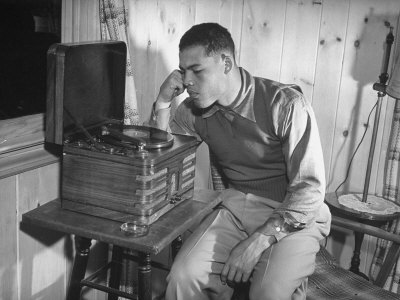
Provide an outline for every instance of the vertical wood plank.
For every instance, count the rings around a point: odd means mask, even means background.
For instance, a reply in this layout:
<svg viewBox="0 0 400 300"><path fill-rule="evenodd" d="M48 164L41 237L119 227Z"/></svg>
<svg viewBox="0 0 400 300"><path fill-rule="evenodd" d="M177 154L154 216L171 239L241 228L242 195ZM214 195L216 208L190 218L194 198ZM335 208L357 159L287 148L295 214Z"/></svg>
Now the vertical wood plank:
<svg viewBox="0 0 400 300"><path fill-rule="evenodd" d="M62 14L61 20L62 24L61 28L62 34L61 33L62 42L68 42L72 41L73 24L72 20L73 16L72 8L73 6L73 2L71 1L66 0L62 0L62 9L61 16Z"/></svg>
<svg viewBox="0 0 400 300"><path fill-rule="evenodd" d="M86 1L77 0L71 1L63 0L62 5L62 42L75 42L84 41L88 39L88 22L93 22L96 21L92 19L88 20L88 5L95 5L97 1L95 0Z"/></svg>
<svg viewBox="0 0 400 300"><path fill-rule="evenodd" d="M220 10L219 23L223 26L227 28L230 32L235 44L236 51L235 55L238 64L240 64L241 42L242 29L243 13L243 0L239 1L240 0L231 0L227 1L221 1Z"/></svg>
<svg viewBox="0 0 400 300"><path fill-rule="evenodd" d="M352 154L355 150L364 130L368 115L376 101L376 92L372 90L372 85L380 74L384 50L383 45L387 32L386 21L392 18L394 2L387 1L384 6L378 1L368 1L352 0L350 4L349 19L340 90L340 95L337 110L337 118L334 136L332 159L333 163L330 172L330 188L335 189L344 178ZM362 191L364 184L366 165L370 146L373 118L370 129L354 160L349 178L344 186L344 190L356 192ZM376 174L376 166L371 174L371 182L375 182ZM370 187L374 191L374 184ZM382 141L377 141L378 146ZM348 132L347 136L342 135Z"/></svg>
<svg viewBox="0 0 400 300"><path fill-rule="evenodd" d="M156 97L155 89L157 63L156 62L158 35L154 22L157 18L157 0L138 0L129 3L130 12L129 17L130 28L129 37L130 44L133 50L132 59L139 113L141 122L145 121L149 118L152 104Z"/></svg>
<svg viewBox="0 0 400 300"><path fill-rule="evenodd" d="M18 203L19 221L21 221L22 214L59 197L60 195L60 188L59 184L60 180L60 166L58 162L44 167L23 173L18 176Z"/></svg>
<svg viewBox="0 0 400 300"><path fill-rule="evenodd" d="M316 117L319 129L324 158L326 176L329 187L329 171L331 167L331 153L333 145L333 137L336 118L336 111L340 90L342 66L346 36L349 5L349 0L341 0L337 1L323 1L318 54L315 69L315 76L313 98L313 107Z"/></svg>
<svg viewBox="0 0 400 300"><path fill-rule="evenodd" d="M269 78L275 80L279 80L280 74L284 28L286 9L286 1L278 0L263 1L249 0L244 3L242 31L242 36L240 44L240 51L241 65L254 75Z"/></svg>
<svg viewBox="0 0 400 300"><path fill-rule="evenodd" d="M73 25L72 38L72 42L79 42L80 40L80 36L81 26L80 22L81 18L81 0L76 0L72 1L73 5L72 9L73 9L72 21Z"/></svg>
<svg viewBox="0 0 400 300"><path fill-rule="evenodd" d="M206 22L219 22L219 21L221 2L220 0L212 1L214 0L199 0L201 1L196 1L196 17L195 21L197 25L198 24Z"/></svg>
<svg viewBox="0 0 400 300"><path fill-rule="evenodd" d="M235 43L236 49L237 62L240 62L240 43L242 26L241 26L243 15L243 1L235 0L221 0L217 1L213 0L208 0L204 1L202 0L196 2L196 24L207 22L214 22L218 23L228 29L229 33L230 32Z"/></svg>
<svg viewBox="0 0 400 300"><path fill-rule="evenodd" d="M65 246L66 238L63 234L53 231L33 226L27 227L21 224L19 235L19 240L20 272L21 280L24 284L21 288L21 299L35 299L51 295L52 299L64 299L66 292L66 279ZM58 163L20 174L17 178L18 212L18 219L21 220L22 214L38 206L54 199L58 197L59 169ZM51 264L47 263L51 260Z"/></svg>
<svg viewBox="0 0 400 300"><path fill-rule="evenodd" d="M179 68L179 42L182 35L194 24L195 12L195 1L187 1L184 5L179 2L169 2L167 3L160 1L158 6L157 17L154 21L158 37L157 50L155 54L156 62L156 76L154 84L155 84L155 95L159 93L159 88L167 76L175 69ZM187 96L185 92L185 96L180 97L180 100Z"/></svg>
<svg viewBox="0 0 400 300"><path fill-rule="evenodd" d="M312 102L312 97L314 85L314 80L320 25L322 2L311 0L287 1L285 29L283 42L281 75L279 81L286 83L293 83L300 86L307 100Z"/></svg>
<svg viewBox="0 0 400 300"><path fill-rule="evenodd" d="M14 176L0 180L0 212L1 210L0 226L0 299L6 299L15 300L19 299L18 290L21 285L18 281L17 232L17 212L16 177Z"/></svg>
<svg viewBox="0 0 400 300"><path fill-rule="evenodd" d="M79 21L78 19L79 25L79 32L78 37L79 35L79 41L88 41L88 28L91 20L89 22L88 18L88 14L90 6L90 4L94 3L96 1L89 1L85 0L87 1L79 1L80 6L79 7Z"/></svg>
<svg viewBox="0 0 400 300"><path fill-rule="evenodd" d="M90 1L88 7L87 15L88 25L87 34L88 40L101 40L100 24L99 9L99 1L97 0L95 1Z"/></svg>

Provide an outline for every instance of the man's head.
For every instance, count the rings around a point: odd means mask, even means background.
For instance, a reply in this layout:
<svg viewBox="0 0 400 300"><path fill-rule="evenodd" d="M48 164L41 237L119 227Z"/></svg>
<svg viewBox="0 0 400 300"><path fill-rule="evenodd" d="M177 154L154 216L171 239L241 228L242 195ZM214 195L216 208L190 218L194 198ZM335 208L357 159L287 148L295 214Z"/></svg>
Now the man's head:
<svg viewBox="0 0 400 300"><path fill-rule="evenodd" d="M210 56L223 52L221 51L228 52L235 60L235 47L234 42L228 30L220 25L216 23L204 23L195 25L188 30L182 37L180 41L179 48L180 53L185 49L192 46L203 46L205 49L207 55Z"/></svg>
<svg viewBox="0 0 400 300"><path fill-rule="evenodd" d="M217 101L223 105L227 105L234 100L238 91L236 87L240 88L240 76L235 62L234 53L234 43L230 34L227 29L216 23L205 23L192 26L182 37L179 46L179 51L180 66L184 84L190 96L198 107L204 108L208 107Z"/></svg>

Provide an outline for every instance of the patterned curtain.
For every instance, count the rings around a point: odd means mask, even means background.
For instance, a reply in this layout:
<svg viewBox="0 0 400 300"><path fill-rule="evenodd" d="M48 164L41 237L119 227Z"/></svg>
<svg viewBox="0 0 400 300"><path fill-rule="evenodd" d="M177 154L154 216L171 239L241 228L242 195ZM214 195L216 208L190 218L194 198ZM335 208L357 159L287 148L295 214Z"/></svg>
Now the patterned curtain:
<svg viewBox="0 0 400 300"><path fill-rule="evenodd" d="M388 147L388 151L386 160L385 177L383 196L385 199L400 203L399 195L400 183L400 100L397 100L395 104ZM376 279L377 275L381 269L383 262L392 243L382 239L378 239L376 248L371 267L371 278ZM393 267L385 284L384 288L396 293L400 293L399 285L400 275L400 259L393 263ZM400 222L396 219L390 228L386 227L386 230L399 234L400 232Z"/></svg>
<svg viewBox="0 0 400 300"><path fill-rule="evenodd" d="M125 0L99 0L100 16L101 36L103 40L112 40L125 41L127 48L126 83L125 92L124 121L125 125L139 125L139 116L137 108L137 104L136 91L134 82L133 73L130 57L130 49L128 39L128 5ZM134 293L137 279L135 279L134 264L131 260L124 258L122 262L122 271L120 285L120 290L130 294ZM126 298L119 297L121 300Z"/></svg>
<svg viewBox="0 0 400 300"><path fill-rule="evenodd" d="M99 0L100 14L101 36L103 40L116 40L126 42L128 55L127 54L126 76L125 99L125 105L124 110L125 112L124 123L128 125L139 124L139 115L137 109L137 104L136 93L131 62L130 59L130 50L128 40L128 6L125 0Z"/></svg>

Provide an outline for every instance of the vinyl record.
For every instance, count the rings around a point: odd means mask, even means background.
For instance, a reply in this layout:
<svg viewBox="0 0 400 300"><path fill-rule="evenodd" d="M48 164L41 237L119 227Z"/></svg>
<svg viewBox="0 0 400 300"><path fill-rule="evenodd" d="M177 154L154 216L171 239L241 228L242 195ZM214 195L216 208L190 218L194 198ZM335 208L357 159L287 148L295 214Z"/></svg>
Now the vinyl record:
<svg viewBox="0 0 400 300"><path fill-rule="evenodd" d="M173 145L174 139L172 135L166 131L157 128L145 126L131 125L125 125L121 126L108 126L103 129L103 136L107 135L108 137L116 140L116 142L134 146L138 147L140 149L153 149L169 147Z"/></svg>

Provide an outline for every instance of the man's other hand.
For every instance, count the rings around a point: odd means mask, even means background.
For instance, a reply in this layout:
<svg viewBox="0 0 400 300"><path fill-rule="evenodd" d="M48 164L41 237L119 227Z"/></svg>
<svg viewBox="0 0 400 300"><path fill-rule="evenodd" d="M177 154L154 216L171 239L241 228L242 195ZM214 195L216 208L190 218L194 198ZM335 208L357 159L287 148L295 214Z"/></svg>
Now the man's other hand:
<svg viewBox="0 0 400 300"><path fill-rule="evenodd" d="M275 237L271 236L267 236L258 232L256 232L250 236L246 239L242 241L233 248L222 270L221 275L221 280L224 284L228 282L236 282L234 283L246 282L248 281L253 270L255 266L259 260L263 252L271 245L275 242Z"/></svg>

